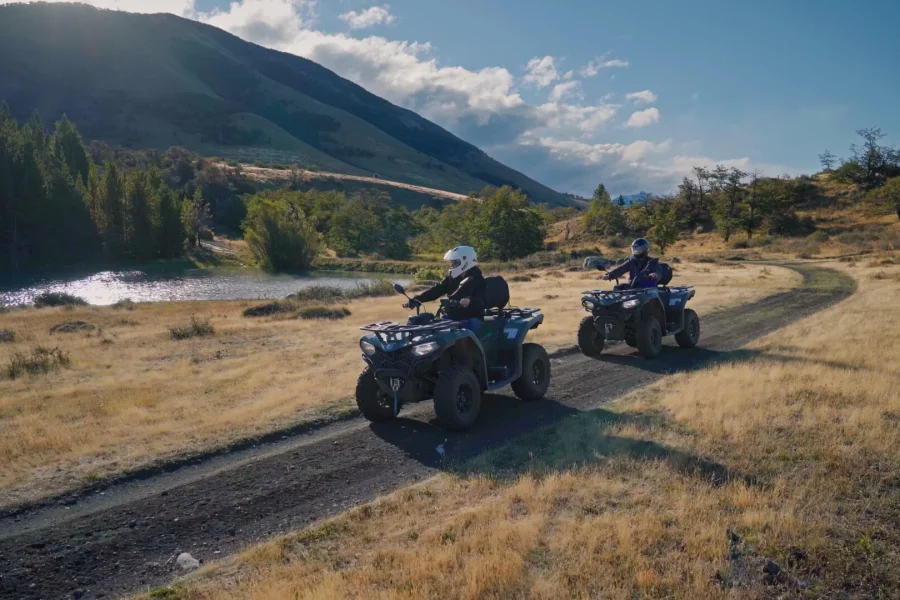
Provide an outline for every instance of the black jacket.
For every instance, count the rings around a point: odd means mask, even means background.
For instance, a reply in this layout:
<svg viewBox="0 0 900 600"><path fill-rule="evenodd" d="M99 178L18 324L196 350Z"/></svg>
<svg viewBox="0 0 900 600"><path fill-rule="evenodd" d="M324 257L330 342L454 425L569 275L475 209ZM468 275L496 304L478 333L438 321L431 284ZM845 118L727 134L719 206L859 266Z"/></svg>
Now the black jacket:
<svg viewBox="0 0 900 600"><path fill-rule="evenodd" d="M635 279L639 279L635 287L656 287L656 281L648 278L647 276L653 273L660 275L658 259L649 257L639 257L631 256L620 266L612 270L608 271L609 278L613 279L621 277L628 273L631 281L635 283Z"/></svg>
<svg viewBox="0 0 900 600"><path fill-rule="evenodd" d="M446 295L452 300L461 300L468 297L471 301L469 306L465 308L457 305L450 309L447 316L452 319L458 320L470 318L483 319L486 305L485 292L485 279L479 267L474 267L457 278L446 277L442 282L428 290L414 297L419 302L430 302Z"/></svg>

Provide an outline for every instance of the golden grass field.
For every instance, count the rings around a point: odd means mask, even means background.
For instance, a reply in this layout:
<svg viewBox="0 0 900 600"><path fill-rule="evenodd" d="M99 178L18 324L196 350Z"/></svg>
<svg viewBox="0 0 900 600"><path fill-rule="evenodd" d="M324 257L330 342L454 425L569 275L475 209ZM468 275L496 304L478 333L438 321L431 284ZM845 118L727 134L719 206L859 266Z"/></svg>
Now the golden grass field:
<svg viewBox="0 0 900 600"><path fill-rule="evenodd" d="M0 506L36 499L166 459L198 452L323 416L323 412L349 410L357 376L363 365L358 348L361 325L383 319L404 319L407 313L401 306L402 297L358 300L347 304L353 315L342 321L310 321L272 318L248 319L240 314L251 302L147 303L129 311L106 307L13 310L2 316L2 328L15 332L15 344L0 344L0 369L15 351L26 352L36 346L59 347L70 353L71 367L42 375L0 380ZM799 277L792 271L776 267L689 263L677 265L676 281L697 285L693 306L701 315L717 309L752 301L795 285ZM511 282L514 304L543 307L547 321L533 336L550 350L573 344L578 323L583 316L579 294L583 289L610 285L596 281L598 273L541 271L532 282ZM211 337L174 341L167 328L187 323L193 314L210 319L217 332ZM52 325L81 319L101 329L92 333L49 334Z"/></svg>
<svg viewBox="0 0 900 600"><path fill-rule="evenodd" d="M207 568L169 590L173 599L480 598L900 598L900 530L897 525L900 488L900 314L893 305L900 289L900 256L862 261L851 272L860 283L856 294L840 304L762 338L725 362L697 372L675 375L599 410L579 415L489 454L454 475L446 474L344 514L311 529L271 541Z"/></svg>

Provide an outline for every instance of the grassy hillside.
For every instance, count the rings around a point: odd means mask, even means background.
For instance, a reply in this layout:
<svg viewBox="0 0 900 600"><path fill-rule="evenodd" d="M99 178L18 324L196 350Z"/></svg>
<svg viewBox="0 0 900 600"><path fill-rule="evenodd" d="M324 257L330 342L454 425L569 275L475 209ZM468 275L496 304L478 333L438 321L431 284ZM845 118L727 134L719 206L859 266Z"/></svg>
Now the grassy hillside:
<svg viewBox="0 0 900 600"><path fill-rule="evenodd" d="M553 205L572 204L568 198L491 159L480 150L412 112L393 105L311 61L251 44L216 28L170 15L142 15L100 10L85 6L28 4L0 6L0 99L6 99L17 117L24 118L35 106L47 121L66 113L78 124L85 137L138 148L164 148L175 145L227 157L285 161L341 173L368 175L466 194L490 185L511 185L525 191L532 200Z"/></svg>

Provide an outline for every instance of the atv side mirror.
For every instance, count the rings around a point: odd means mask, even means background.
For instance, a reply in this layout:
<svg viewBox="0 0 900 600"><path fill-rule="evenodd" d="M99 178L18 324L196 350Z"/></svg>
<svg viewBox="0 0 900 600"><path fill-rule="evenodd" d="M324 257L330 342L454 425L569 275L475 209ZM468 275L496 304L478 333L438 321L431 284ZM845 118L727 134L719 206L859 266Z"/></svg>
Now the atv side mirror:
<svg viewBox="0 0 900 600"><path fill-rule="evenodd" d="M396 283L394 285L393 283L393 288L397 293L402 295L406 295L405 289L400 284Z"/></svg>

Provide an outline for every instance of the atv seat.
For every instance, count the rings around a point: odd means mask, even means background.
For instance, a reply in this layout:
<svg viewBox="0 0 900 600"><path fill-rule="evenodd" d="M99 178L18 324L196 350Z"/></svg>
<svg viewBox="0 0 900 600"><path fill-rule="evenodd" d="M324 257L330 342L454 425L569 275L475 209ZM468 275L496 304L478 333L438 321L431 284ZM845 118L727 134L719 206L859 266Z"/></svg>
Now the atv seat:
<svg viewBox="0 0 900 600"><path fill-rule="evenodd" d="M498 315L503 313L502 309L509 305L510 296L508 284L502 277L498 276L485 277L485 301L486 317L492 310L496 309Z"/></svg>

